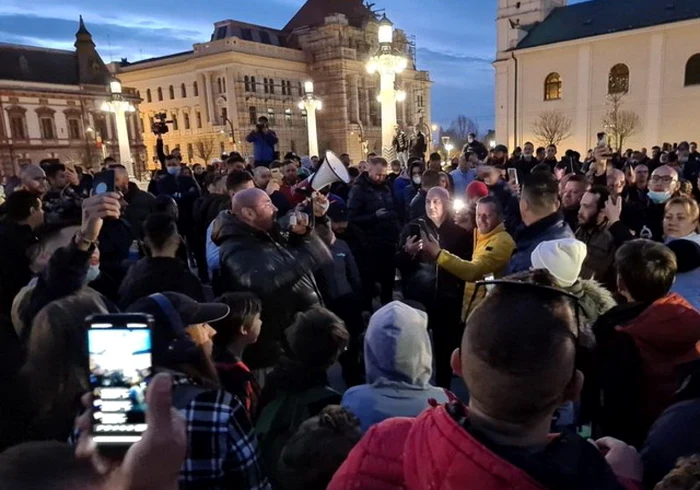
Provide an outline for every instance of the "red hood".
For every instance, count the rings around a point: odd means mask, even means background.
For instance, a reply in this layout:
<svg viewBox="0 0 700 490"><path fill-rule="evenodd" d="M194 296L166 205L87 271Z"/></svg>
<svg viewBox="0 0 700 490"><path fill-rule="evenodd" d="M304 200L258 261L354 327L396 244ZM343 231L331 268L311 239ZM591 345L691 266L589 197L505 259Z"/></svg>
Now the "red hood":
<svg viewBox="0 0 700 490"><path fill-rule="evenodd" d="M674 292L655 302L637 317L625 325L617 328L633 337L641 351L650 351L658 355L682 355L695 350L695 345L700 339L700 313L689 303L683 298Z"/></svg>

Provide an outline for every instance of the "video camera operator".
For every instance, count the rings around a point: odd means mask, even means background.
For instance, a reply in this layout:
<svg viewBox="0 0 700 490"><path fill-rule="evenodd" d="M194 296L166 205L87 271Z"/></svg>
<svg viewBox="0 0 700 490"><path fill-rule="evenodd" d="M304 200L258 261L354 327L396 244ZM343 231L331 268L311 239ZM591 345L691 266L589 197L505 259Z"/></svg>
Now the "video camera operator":
<svg viewBox="0 0 700 490"><path fill-rule="evenodd" d="M269 129L269 121L265 116L260 116L256 125L256 129L247 136L246 141L253 144L255 163L255 167L262 166L269 167L270 163L276 159L277 153L275 146L279 141L275 132Z"/></svg>

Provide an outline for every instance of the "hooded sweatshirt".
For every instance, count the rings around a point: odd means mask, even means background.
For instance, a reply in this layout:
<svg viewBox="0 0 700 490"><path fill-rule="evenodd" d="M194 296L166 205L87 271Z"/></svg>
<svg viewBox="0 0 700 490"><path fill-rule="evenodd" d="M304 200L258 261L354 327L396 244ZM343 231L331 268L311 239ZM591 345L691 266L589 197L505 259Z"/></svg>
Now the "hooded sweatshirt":
<svg viewBox="0 0 700 490"><path fill-rule="evenodd" d="M391 417L414 417L429 407L428 400L433 399L440 403L446 402L448 398L444 390L433 386L429 383L432 373L432 351L427 330L428 320L427 314L400 302L395 301L383 307L372 316L364 341L364 353L367 384L350 388L343 396L342 404L357 416L364 431L368 430L371 426Z"/></svg>

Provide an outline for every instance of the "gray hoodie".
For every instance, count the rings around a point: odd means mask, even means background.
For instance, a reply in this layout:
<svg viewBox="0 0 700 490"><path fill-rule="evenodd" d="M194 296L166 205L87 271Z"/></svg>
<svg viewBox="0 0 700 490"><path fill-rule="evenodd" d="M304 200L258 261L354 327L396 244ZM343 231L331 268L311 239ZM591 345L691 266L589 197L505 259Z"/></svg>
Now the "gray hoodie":
<svg viewBox="0 0 700 490"><path fill-rule="evenodd" d="M342 405L354 413L359 419L365 431L375 424L392 417L415 417L428 407L428 400L434 399L440 404L448 401L445 391L429 384L432 373L432 350L427 330L428 318L426 314L403 303L395 301L383 307L372 316L364 341L365 366L367 375L367 384L349 389L343 396Z"/></svg>

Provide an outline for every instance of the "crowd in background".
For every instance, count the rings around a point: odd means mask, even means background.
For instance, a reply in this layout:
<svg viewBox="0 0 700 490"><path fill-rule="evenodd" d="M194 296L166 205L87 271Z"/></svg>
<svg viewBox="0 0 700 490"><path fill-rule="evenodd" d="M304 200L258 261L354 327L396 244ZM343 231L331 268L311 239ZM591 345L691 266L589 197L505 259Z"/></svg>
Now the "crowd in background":
<svg viewBox="0 0 700 490"><path fill-rule="evenodd" d="M700 214L700 155L694 142L618 153L601 144L585 155L526 143L511 153L502 144L489 151L472 134L459 157L446 163L439 154L410 154L405 166L373 154L355 164L346 153L339 156L350 178L315 192L310 179L325 160L275 152L276 137L262 119L248 138L256 150L248 159L235 151L206 165L185 165L178 150L166 155L158 138L160 168L143 190L114 158L105 159L102 170L114 172L115 191L93 194L94 174L56 161L26 165L6 187L6 198L0 209L0 356L3 399L0 416L0 488L79 488L394 489L461 488L466 484L481 489L691 489L697 486L700 448ZM89 391L85 317L118 311L152 314L152 379L148 393L148 430L120 462L105 463L90 442L90 416L83 413Z"/></svg>

